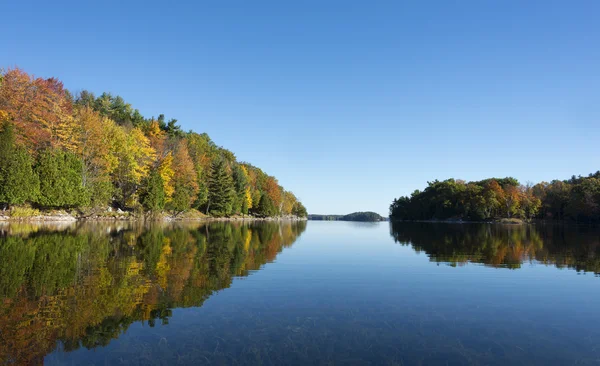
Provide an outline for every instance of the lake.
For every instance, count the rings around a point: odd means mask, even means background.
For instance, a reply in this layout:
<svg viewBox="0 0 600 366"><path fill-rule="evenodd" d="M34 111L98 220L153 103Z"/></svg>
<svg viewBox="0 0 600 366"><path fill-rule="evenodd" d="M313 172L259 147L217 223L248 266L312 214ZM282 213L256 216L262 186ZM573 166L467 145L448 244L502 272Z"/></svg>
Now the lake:
<svg viewBox="0 0 600 366"><path fill-rule="evenodd" d="M148 225L129 223L88 223L47 225L5 224L0 225L0 364L96 365L179 364L266 364L421 365L600 364L600 230L592 228L547 225L515 226L484 224L308 222L272 223L159 223Z"/></svg>

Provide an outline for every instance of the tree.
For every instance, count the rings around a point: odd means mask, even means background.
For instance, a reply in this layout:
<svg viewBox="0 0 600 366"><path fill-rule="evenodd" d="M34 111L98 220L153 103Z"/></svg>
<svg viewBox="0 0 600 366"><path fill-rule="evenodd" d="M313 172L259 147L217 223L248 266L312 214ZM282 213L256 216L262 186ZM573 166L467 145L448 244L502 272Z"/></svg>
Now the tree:
<svg viewBox="0 0 600 366"><path fill-rule="evenodd" d="M260 199L258 206L256 210L257 215L264 217L271 217L276 215L277 211L274 205L272 200L269 196L268 194L263 194Z"/></svg>
<svg viewBox="0 0 600 366"><path fill-rule="evenodd" d="M145 183L140 196L142 205L148 210L154 212L160 211L165 207L166 195L164 191L164 186L162 178L159 172L153 170L145 180Z"/></svg>
<svg viewBox="0 0 600 366"><path fill-rule="evenodd" d="M164 158L161 161L157 168L163 182L165 195L167 200L169 201L175 190L173 182L173 178L175 173L173 169L173 156L171 152L168 152Z"/></svg>
<svg viewBox="0 0 600 366"><path fill-rule="evenodd" d="M15 146L14 129L13 125L10 121L6 121L2 124L2 117L0 114L0 202L10 205L21 204L35 200L39 193L39 180L33 169L33 160L29 153L23 148Z"/></svg>
<svg viewBox="0 0 600 366"><path fill-rule="evenodd" d="M235 198L233 208L234 213L239 213L248 214L248 203L246 193L248 186L248 177L246 169L241 165L235 164L233 168L233 180L235 188Z"/></svg>
<svg viewBox="0 0 600 366"><path fill-rule="evenodd" d="M148 140L139 128L132 129L127 135L123 129L119 128L114 131L113 142L111 145L111 154L117 159L118 164L112 175L112 179L119 194L117 198L119 203L123 207L132 207L136 204L135 195L142 182L143 179L147 177L152 163L155 157L155 152L150 145Z"/></svg>
<svg viewBox="0 0 600 366"><path fill-rule="evenodd" d="M211 172L208 182L208 196L207 213L210 213L216 216L228 216L232 211L232 205L235 198L235 191L233 182L223 159L218 159L212 163Z"/></svg>
<svg viewBox="0 0 600 366"><path fill-rule="evenodd" d="M117 127L113 121L106 117L103 117L97 112L87 105L82 105L75 109L75 120L77 125L76 134L76 152L84 164L81 172L83 185L91 194L91 206L104 206L111 200L113 192L113 187L110 180L110 175L116 168L118 161L111 153L111 143L116 133L115 131Z"/></svg>
<svg viewBox="0 0 600 366"><path fill-rule="evenodd" d="M37 200L38 204L45 207L68 208L86 206L90 203L90 192L84 188L81 176L82 166L82 162L77 155L73 153L54 149L49 149L44 151L40 154L36 168L40 183L40 193Z"/></svg>
<svg viewBox="0 0 600 366"><path fill-rule="evenodd" d="M308 216L307 211L304 205L299 201L297 201L294 205L294 206L292 210L292 214L298 217L306 217Z"/></svg>
<svg viewBox="0 0 600 366"><path fill-rule="evenodd" d="M504 205L505 213L506 217L518 216L520 205L520 201L521 195L519 189L515 186L509 185L504 188Z"/></svg>
<svg viewBox="0 0 600 366"><path fill-rule="evenodd" d="M187 140L182 140L177 147L173 161L173 167L174 173L173 177L174 187L174 193L172 199L171 206L175 211L182 212L189 209L194 201L195 201L200 188L197 182L197 174L194 168L193 160L191 160L187 146Z"/></svg>
<svg viewBox="0 0 600 366"><path fill-rule="evenodd" d="M267 177L264 186L264 191L269 197L276 211L278 212L280 211L280 207L282 195L282 190L277 181L274 177Z"/></svg>
<svg viewBox="0 0 600 366"><path fill-rule="evenodd" d="M282 195L282 207L281 211L283 215L288 215L292 214L292 212L293 208L297 201L297 199L293 193L288 191L284 191Z"/></svg>
<svg viewBox="0 0 600 366"><path fill-rule="evenodd" d="M566 210L570 217L578 221L597 221L600 217L600 179L592 177L580 179L573 187L570 193L569 202Z"/></svg>
<svg viewBox="0 0 600 366"><path fill-rule="evenodd" d="M245 194L244 192L244 197L242 207L242 213L244 214L248 214L249 212L253 207L253 201L250 189L250 187L246 187Z"/></svg>
<svg viewBox="0 0 600 366"><path fill-rule="evenodd" d="M4 73L0 87L0 109L6 111L12 118L16 127L17 142L27 147L30 152L39 151L49 147L66 149L72 151L75 147L73 137L74 122L72 115L72 104L70 95L59 80L53 78L45 79L32 77L20 69L12 69Z"/></svg>

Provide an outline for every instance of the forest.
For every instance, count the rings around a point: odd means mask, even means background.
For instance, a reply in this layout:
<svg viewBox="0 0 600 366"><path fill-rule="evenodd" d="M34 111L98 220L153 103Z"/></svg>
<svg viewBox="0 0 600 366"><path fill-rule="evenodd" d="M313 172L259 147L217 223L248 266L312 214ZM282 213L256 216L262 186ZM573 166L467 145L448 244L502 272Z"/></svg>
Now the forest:
<svg viewBox="0 0 600 366"><path fill-rule="evenodd" d="M478 221L508 218L524 219L565 220L583 223L600 223L600 171L586 177L574 176L567 180L558 180L523 185L513 178L492 178L474 182L451 179L429 182L427 187L422 191L417 190L409 197L405 196L394 200L390 207L390 219L395 220L455 220Z"/></svg>
<svg viewBox="0 0 600 366"><path fill-rule="evenodd" d="M237 161L234 153L215 144L206 133L183 132L176 119L166 119L164 115L147 118L121 97L106 93L97 96L85 90L75 94L68 91L58 79L34 77L16 68L0 72L0 210L19 208L86 210L111 207L135 213L168 211L176 215L192 210L216 217L250 214L259 217L285 216L290 215L306 217L306 209L294 194L280 186L276 178L249 163Z"/></svg>
<svg viewBox="0 0 600 366"><path fill-rule="evenodd" d="M323 221L357 221L368 222L385 221L385 218L374 212L355 212L350 214L344 215L328 215L312 214L308 215L308 220Z"/></svg>

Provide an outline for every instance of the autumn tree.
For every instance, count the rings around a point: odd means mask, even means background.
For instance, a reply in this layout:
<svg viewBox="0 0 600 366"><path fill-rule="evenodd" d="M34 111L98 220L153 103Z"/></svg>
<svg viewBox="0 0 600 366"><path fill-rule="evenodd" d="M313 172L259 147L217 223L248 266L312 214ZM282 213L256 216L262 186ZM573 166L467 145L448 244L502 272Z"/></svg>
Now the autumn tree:
<svg viewBox="0 0 600 366"><path fill-rule="evenodd" d="M150 145L148 140L140 129L134 128L128 133L121 129L115 129L111 146L111 154L115 156L118 162L116 169L112 172L112 178L118 193L117 201L123 207L131 207L136 204L135 195L144 178L148 176L150 169L155 157L155 152Z"/></svg>
<svg viewBox="0 0 600 366"><path fill-rule="evenodd" d="M75 126L72 114L72 104L71 97L61 82L53 78L45 79L33 77L19 69L13 69L4 73L0 87L0 110L6 111L12 119L16 127L17 142L26 146L30 152L38 151L49 147L66 149L72 151L75 147L73 136Z"/></svg>
<svg viewBox="0 0 600 366"><path fill-rule="evenodd" d="M282 210L281 210L283 214L288 215L292 214L292 211L297 201L297 199L293 193L288 191L284 191L282 197Z"/></svg>
<svg viewBox="0 0 600 366"><path fill-rule="evenodd" d="M274 177L267 177L264 186L264 191L269 197L271 201L276 212L279 212L281 208L280 206L282 197L282 191L277 181Z"/></svg>
<svg viewBox="0 0 600 366"><path fill-rule="evenodd" d="M116 168L118 164L118 159L111 150L111 146L114 136L119 134L118 128L113 121L106 117L103 117L89 106L81 106L75 109L75 119L77 127L75 135L76 145L76 152L84 164L81 172L83 185L91 194L91 202L92 206L103 206L110 202L113 192L113 187L111 181L110 176Z"/></svg>
<svg viewBox="0 0 600 366"><path fill-rule="evenodd" d="M520 205L521 193L517 187L512 185L507 185L504 190L504 197L503 201L504 205L504 213L508 218L512 217L516 215L518 216Z"/></svg>
<svg viewBox="0 0 600 366"><path fill-rule="evenodd" d="M171 204L172 209L178 212L188 210L196 199L199 190L199 186L197 180L197 174L194 168L194 164L189 154L187 140L182 140L177 147L173 161L173 166L174 176L173 174L174 192Z"/></svg>
<svg viewBox="0 0 600 366"><path fill-rule="evenodd" d="M292 214L298 217L307 217L308 215L307 211L305 207L300 201L296 201L292 209Z"/></svg>

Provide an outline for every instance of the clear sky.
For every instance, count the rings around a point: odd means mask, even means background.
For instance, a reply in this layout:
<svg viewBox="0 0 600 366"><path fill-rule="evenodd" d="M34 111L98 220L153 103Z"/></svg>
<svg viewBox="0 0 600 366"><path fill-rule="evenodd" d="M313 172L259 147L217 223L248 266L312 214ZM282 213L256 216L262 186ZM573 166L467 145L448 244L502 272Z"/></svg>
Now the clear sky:
<svg viewBox="0 0 600 366"><path fill-rule="evenodd" d="M586 175L600 168L600 1L449 0L429 1L159 1L5 1L0 26L0 67L18 66L37 76L60 78L71 91L87 89L99 94L105 90L122 96L144 115L177 118L184 129L208 133L216 143L233 151L240 160L250 162L278 178L281 184L301 198L311 213L345 213L368 209L385 215L393 198L423 188L429 180L452 177L473 180L494 176L514 176L522 182L569 178L572 174Z"/></svg>

